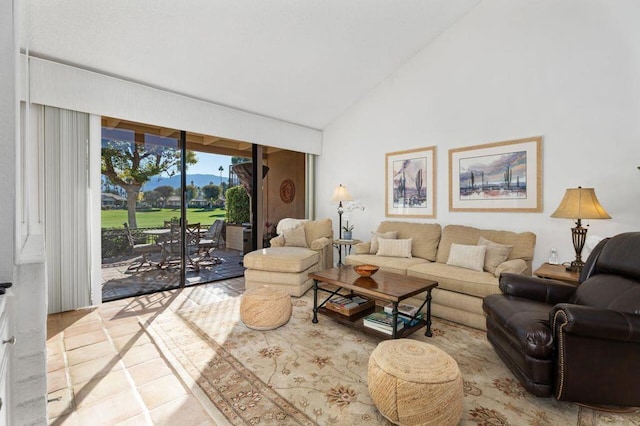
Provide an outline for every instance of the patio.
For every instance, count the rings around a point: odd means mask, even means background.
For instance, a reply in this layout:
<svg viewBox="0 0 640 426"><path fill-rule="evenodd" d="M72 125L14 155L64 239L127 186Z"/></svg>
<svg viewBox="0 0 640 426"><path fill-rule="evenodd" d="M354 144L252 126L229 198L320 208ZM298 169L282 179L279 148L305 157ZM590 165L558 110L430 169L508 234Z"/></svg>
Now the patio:
<svg viewBox="0 0 640 426"><path fill-rule="evenodd" d="M180 273L179 268L161 268L150 266L142 267L137 271L128 269L132 262L139 260L140 256L131 255L112 259L104 259L102 266L102 298L104 302L128 297L151 293L179 287ZM222 248L215 251L215 255L221 259L220 263L212 264L204 262L198 270L187 268L185 285L190 286L243 276L245 268L242 264L243 253L237 250ZM152 255L149 260L159 260Z"/></svg>

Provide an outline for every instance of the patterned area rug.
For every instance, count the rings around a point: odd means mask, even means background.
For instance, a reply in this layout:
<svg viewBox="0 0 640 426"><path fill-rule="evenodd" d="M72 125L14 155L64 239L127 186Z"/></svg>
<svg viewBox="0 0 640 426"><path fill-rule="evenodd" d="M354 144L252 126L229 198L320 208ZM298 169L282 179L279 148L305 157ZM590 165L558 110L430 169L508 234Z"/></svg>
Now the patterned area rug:
<svg viewBox="0 0 640 426"><path fill-rule="evenodd" d="M162 347L175 368L188 383L197 384L197 393L207 398L231 424L326 425L386 425L390 424L376 409L369 395L366 383L368 356L380 341L320 316L318 325L311 323L312 292L294 301L293 317L285 326L269 331L254 331L241 324L239 313L240 298L236 297L204 307L162 314L151 323L145 325L155 342ZM595 411L550 398L537 398L528 394L511 374L492 349L483 332L434 318L432 338L425 337L419 330L411 338L433 344L447 352L457 361L464 377L464 412L460 425L640 425L640 410L629 414L618 414Z"/></svg>

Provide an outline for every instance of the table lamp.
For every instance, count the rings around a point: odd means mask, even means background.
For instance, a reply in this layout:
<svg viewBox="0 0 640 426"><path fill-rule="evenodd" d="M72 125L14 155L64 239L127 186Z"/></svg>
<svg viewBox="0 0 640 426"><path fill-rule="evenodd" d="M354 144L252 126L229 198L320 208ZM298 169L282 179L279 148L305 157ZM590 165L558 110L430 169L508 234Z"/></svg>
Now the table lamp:
<svg viewBox="0 0 640 426"><path fill-rule="evenodd" d="M344 211L342 203L344 201L352 201L353 199L349 193L346 187L340 184L334 191L331 201L339 203L337 211L339 216L339 239L342 239L342 215Z"/></svg>
<svg viewBox="0 0 640 426"><path fill-rule="evenodd" d="M551 216L557 218L569 218L575 220L576 227L572 228L572 236L576 257L566 269L572 271L581 271L584 264L581 258L581 254L586 240L587 228L581 227L581 219L610 219L611 217L600 204L596 196L593 188L568 188L559 206Z"/></svg>

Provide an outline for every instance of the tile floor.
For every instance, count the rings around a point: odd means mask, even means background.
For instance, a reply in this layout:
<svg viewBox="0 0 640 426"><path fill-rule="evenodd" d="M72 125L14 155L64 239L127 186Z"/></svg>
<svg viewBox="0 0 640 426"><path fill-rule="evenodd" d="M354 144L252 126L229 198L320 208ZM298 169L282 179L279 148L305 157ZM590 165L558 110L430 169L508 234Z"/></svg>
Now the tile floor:
<svg viewBox="0 0 640 426"><path fill-rule="evenodd" d="M140 321L151 321L165 310L174 311L198 305L205 305L234 296L244 291L244 277L109 302L95 308L90 308L49 315L48 319L47 362L49 425L175 425L184 426L217 424L174 372L140 325Z"/></svg>

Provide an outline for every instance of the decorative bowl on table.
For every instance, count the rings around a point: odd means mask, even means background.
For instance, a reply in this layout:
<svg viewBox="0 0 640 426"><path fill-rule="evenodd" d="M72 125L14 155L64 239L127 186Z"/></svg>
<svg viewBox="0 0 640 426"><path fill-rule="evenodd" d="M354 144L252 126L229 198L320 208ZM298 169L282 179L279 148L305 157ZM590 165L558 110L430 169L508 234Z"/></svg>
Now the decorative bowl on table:
<svg viewBox="0 0 640 426"><path fill-rule="evenodd" d="M378 271L379 267L375 265L365 264L363 265L355 265L353 268L356 273L363 277L370 277Z"/></svg>

